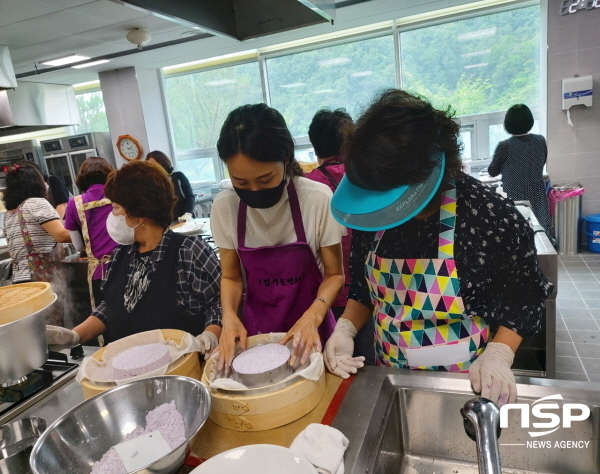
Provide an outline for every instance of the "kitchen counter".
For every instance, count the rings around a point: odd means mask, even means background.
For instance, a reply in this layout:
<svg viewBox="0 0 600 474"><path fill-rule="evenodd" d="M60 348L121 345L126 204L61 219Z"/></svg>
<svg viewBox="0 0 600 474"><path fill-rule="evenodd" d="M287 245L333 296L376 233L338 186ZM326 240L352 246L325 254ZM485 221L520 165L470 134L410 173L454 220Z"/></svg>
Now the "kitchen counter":
<svg viewBox="0 0 600 474"><path fill-rule="evenodd" d="M326 374L327 388L321 401L309 414L294 422L279 428L260 432L239 432L226 429L215 424L209 419L200 431L193 448L192 454L177 474L186 474L199 464L201 459L205 459L227 450L240 446L251 444L265 443L283 446L289 446L294 438L310 423L320 423L331 424L347 390L354 378L344 381L338 377L330 374ZM49 425L75 406L84 401L82 389L74 378L77 371L70 373L71 380L15 417L15 420L27 417L36 416L44 418ZM95 347L84 347L84 352L87 357L99 349Z"/></svg>

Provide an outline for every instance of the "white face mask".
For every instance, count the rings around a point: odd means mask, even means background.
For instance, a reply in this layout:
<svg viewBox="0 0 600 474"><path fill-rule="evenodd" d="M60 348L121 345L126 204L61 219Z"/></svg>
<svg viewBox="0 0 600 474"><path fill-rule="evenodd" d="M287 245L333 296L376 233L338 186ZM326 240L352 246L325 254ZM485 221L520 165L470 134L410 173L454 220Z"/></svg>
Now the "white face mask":
<svg viewBox="0 0 600 474"><path fill-rule="evenodd" d="M116 216L110 211L106 223L107 232L113 240L119 244L128 245L135 243L135 228L140 225L138 224L134 227L129 227L125 220L125 216Z"/></svg>

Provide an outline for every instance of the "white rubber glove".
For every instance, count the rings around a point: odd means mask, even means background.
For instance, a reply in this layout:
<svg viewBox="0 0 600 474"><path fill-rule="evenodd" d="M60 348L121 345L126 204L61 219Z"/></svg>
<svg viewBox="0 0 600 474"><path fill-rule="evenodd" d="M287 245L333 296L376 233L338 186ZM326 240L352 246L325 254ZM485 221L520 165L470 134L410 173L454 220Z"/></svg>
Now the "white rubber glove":
<svg viewBox="0 0 600 474"><path fill-rule="evenodd" d="M337 323L333 333L328 340L325 346L324 357L326 366L332 374L337 375L345 379L357 372L357 369L364 366L365 357L352 357L354 349L354 339L358 332L352 322L344 318L340 318Z"/></svg>
<svg viewBox="0 0 600 474"><path fill-rule="evenodd" d="M192 214L190 213L185 213L185 214L179 217L178 220L179 222L188 221L188 219L192 219Z"/></svg>
<svg viewBox="0 0 600 474"><path fill-rule="evenodd" d="M205 361L209 358L212 350L218 346L218 340L215 334L209 331L205 331L196 337L196 338L200 344L201 348L199 352L204 355Z"/></svg>
<svg viewBox="0 0 600 474"><path fill-rule="evenodd" d="M46 332L48 343L48 345L69 345L73 346L79 344L79 335L75 332L66 328L57 326L46 325Z"/></svg>
<svg viewBox="0 0 600 474"><path fill-rule="evenodd" d="M494 402L500 407L508 403L514 403L517 398L516 382L513 374L510 368L513 362L514 354L511 348L507 344L490 342L484 351L471 365L469 369L469 378L475 393L480 393L482 397L486 398Z"/></svg>

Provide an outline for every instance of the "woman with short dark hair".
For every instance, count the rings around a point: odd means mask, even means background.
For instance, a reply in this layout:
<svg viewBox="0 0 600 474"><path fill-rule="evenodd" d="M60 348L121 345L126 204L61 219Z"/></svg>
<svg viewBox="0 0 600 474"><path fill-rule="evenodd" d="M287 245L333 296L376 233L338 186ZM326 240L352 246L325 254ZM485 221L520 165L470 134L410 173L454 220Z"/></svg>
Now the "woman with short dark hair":
<svg viewBox="0 0 600 474"><path fill-rule="evenodd" d="M56 211L46 199L46 185L42 175L36 166L27 161L13 165L5 166L3 170L6 176L6 189L4 193L4 204L7 210L4 221L4 230L12 263L13 270L12 283L22 283L32 281L42 281L51 282L55 277L58 262L63 256L56 244L70 242L69 232L64 228ZM54 311L49 323L63 325L63 316L61 311Z"/></svg>
<svg viewBox="0 0 600 474"><path fill-rule="evenodd" d="M530 109L525 104L516 104L509 108L504 118L504 128L512 137L499 143L496 148L493 159L488 169L490 176L495 177L502 173L502 184L508 198L513 201L529 201L537 219L550 235L553 229L549 208L548 198L543 178L543 171L547 157L547 146L544 136L529 133L534 124L534 119Z"/></svg>
<svg viewBox="0 0 600 474"><path fill-rule="evenodd" d="M119 244L109 260L102 287L103 301L87 319L72 331L51 327L47 328L49 342L55 344L69 344L84 343L103 333L106 343L137 333L157 329L178 329L197 335L204 354L215 347L220 334L221 314L219 294L220 267L215 253L201 237L178 235L167 228L171 222L175 196L170 178L161 167L153 163L134 161L111 173L105 185L105 196L112 201L112 210L107 219L108 234Z"/></svg>
<svg viewBox="0 0 600 474"><path fill-rule="evenodd" d="M247 335L273 332L286 332L282 342L293 340L292 364L299 355L303 363L313 349L319 350L332 332L335 321L330 309L344 283L341 247L341 227L333 219L329 210L331 191L327 186L304 178L294 155L294 141L281 114L264 103L240 106L229 114L221 130L217 146L219 156L226 164L234 188L219 193L212 207L211 229L220 252L223 275L221 282L223 309L223 332L220 339L219 366L231 365L237 337L244 349ZM243 273L246 285L242 319L238 317L244 291Z"/></svg>
<svg viewBox="0 0 600 474"><path fill-rule="evenodd" d="M337 220L354 229L351 256L352 281L346 308L325 348L325 362L333 373L346 378L355 360L352 356L353 338L368 319L373 318L375 325L375 347L379 365L411 369L460 372L468 372L474 391L499 404L513 403L516 398L516 384L510 368L516 351L522 340L541 331L545 302L553 287L543 274L537 262L533 230L514 207L479 181L461 171L459 127L449 110L436 110L424 99L400 90L391 89L378 96L349 133L344 149L347 173L332 198L332 211Z"/></svg>
<svg viewBox="0 0 600 474"><path fill-rule="evenodd" d="M117 244L109 235L106 228L106 221L112 210L111 201L105 197L104 188L107 178L114 168L102 157L90 157L83 162L76 178L76 185L83 193L69 200L65 216L65 226L70 232L73 243L78 252L85 251L88 261L88 280L92 310L102 301L100 286L108 259Z"/></svg>
<svg viewBox="0 0 600 474"><path fill-rule="evenodd" d="M160 151L152 151L146 155L146 161L157 163L170 175L177 199L174 211L174 222L186 214L190 214L193 218L194 212L195 200L193 191L189 181L182 171L174 171L171 161L166 154Z"/></svg>

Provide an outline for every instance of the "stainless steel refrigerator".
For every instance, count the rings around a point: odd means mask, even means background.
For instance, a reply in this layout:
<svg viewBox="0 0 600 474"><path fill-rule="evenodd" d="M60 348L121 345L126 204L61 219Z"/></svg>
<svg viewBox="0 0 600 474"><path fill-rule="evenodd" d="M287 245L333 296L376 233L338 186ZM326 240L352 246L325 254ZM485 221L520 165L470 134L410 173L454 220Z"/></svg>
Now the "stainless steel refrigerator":
<svg viewBox="0 0 600 474"><path fill-rule="evenodd" d="M70 192L74 195L81 194L74 182L81 166L87 158L97 156L105 158L112 166L116 168L115 160L109 132L93 132L78 135L42 141L40 143L46 166L49 175L55 175L61 178L65 183Z"/></svg>

